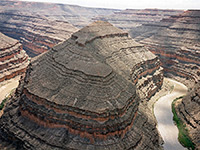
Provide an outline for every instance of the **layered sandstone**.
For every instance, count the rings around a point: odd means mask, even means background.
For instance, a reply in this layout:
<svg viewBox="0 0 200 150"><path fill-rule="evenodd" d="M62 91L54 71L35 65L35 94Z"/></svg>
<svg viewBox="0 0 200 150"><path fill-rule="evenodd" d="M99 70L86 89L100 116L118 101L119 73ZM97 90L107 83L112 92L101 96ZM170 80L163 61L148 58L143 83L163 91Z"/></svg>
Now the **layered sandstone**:
<svg viewBox="0 0 200 150"><path fill-rule="evenodd" d="M161 21L162 19L179 14L183 12L182 10L171 10L153 9L127 9L125 10L117 11L110 15L99 16L95 18L94 17L91 19L96 20L100 20L107 21L120 28L128 31L142 25L147 24L157 23ZM132 33L135 34L137 34L137 32Z"/></svg>
<svg viewBox="0 0 200 150"><path fill-rule="evenodd" d="M23 49L21 44L16 40L4 35L5 34L0 33L0 82L10 79L25 72L27 65L28 67L29 62L29 58L25 51Z"/></svg>
<svg viewBox="0 0 200 150"><path fill-rule="evenodd" d="M194 144L195 144L196 149L200 149L200 142L199 144L200 138L200 83L199 83L195 85L185 97L181 100L177 102L176 103L176 110L178 117L182 120L189 132L189 136Z"/></svg>
<svg viewBox="0 0 200 150"><path fill-rule="evenodd" d="M143 44L152 52L158 56L162 63L164 70L165 75L180 81L189 87L193 89L179 104L176 109L176 112L188 129L189 135L196 146L199 150L199 139L200 135L199 130L199 114L200 108L199 97L198 93L200 93L199 89L200 75L200 43L199 39L200 31L200 10L190 10L186 11L180 15L172 16L166 19L163 19L161 22L152 24L147 24L139 27L132 30L132 37L137 41ZM198 84L194 87L194 86L195 84Z"/></svg>
<svg viewBox="0 0 200 150"><path fill-rule="evenodd" d="M184 78L183 82L185 82L189 86L193 86L189 83L199 82L200 78L200 43L199 39L200 29L200 10L189 10L180 15L174 16L167 19L163 19L159 24L153 24L145 25L139 29L144 30L143 35L141 32L140 36L135 36L135 40L141 42L139 43L145 44L148 49L152 52L158 56L161 61L164 68L165 73L169 75L170 77L174 77L178 76Z"/></svg>
<svg viewBox="0 0 200 150"><path fill-rule="evenodd" d="M86 7L79 6L77 5L61 4L57 3L31 2L12 0L13 1L4 0L0 0L0 6L1 10L10 12L23 12L28 13L34 16L44 16L48 18L50 20L59 20L66 21L75 26L79 28L81 28L87 25L92 22L91 18L104 15L110 15L114 13L116 11L121 11L117 9L98 8Z"/></svg>
<svg viewBox="0 0 200 150"><path fill-rule="evenodd" d="M5 109L0 122L1 126L2 138L9 140L16 141L17 145L27 149L100 149L117 149L121 150L128 149L160 149L160 138L157 130L155 121L147 115L150 110L145 107L138 95L140 94L142 100L146 100L160 88L163 80L162 69L156 56L147 50L140 44L131 39L126 32L114 27L109 23L98 21L82 29L75 33L66 41L56 46L51 50L36 58L29 66L24 79L22 79L14 97L11 98Z"/></svg>
<svg viewBox="0 0 200 150"><path fill-rule="evenodd" d="M62 41L66 40L73 33L78 30L74 26L80 28L85 26L90 23L94 20L99 20L108 21L121 29L125 29L129 31L137 26L141 26L143 24L159 22L162 19L174 15L181 13L183 11L177 10L164 10L154 9L136 10L132 9L122 10L113 9L97 8L90 8L73 5L62 4L48 3L29 2L15 1L10 1L0 0L0 31L9 36L19 40L24 46L24 48L29 56L33 57L48 50L50 48ZM136 30L135 34L139 33Z"/></svg>
<svg viewBox="0 0 200 150"><path fill-rule="evenodd" d="M5 34L9 36L19 40L23 45L24 50L26 50L27 54L32 57L40 54L46 51L55 45L65 40L70 37L71 34L77 30L76 28L67 22L49 20L44 17L29 14L23 13L11 12L7 12L1 11L0 14L0 31Z"/></svg>

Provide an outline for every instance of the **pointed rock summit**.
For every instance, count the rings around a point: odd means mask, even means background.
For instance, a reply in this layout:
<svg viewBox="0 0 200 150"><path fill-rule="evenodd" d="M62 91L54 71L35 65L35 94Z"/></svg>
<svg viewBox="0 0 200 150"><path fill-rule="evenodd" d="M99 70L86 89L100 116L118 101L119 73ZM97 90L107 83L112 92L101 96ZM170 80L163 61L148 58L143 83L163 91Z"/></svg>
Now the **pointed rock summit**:
<svg viewBox="0 0 200 150"><path fill-rule="evenodd" d="M146 114L148 110L140 106L142 100L148 100L162 86L163 76L159 61L156 56L139 44L130 38L127 33L113 26L109 23L101 21L97 21L73 34L68 40L56 46L51 50L32 61L28 68L24 79L22 79L14 97L11 98L6 107L3 115L0 121L2 137L7 140L12 140L16 141L17 145L26 149L38 149L47 150L56 149L60 150L63 149L90 150L94 149L98 150L107 149L117 150L134 149L160 149L159 135L155 125L155 121Z"/></svg>

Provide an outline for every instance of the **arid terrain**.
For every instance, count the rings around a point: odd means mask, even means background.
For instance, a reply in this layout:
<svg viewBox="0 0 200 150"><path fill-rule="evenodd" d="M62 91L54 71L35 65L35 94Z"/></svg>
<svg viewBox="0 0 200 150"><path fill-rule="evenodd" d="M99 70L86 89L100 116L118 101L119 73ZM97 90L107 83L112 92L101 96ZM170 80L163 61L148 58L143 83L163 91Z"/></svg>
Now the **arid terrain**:
<svg viewBox="0 0 200 150"><path fill-rule="evenodd" d="M184 128L184 133L191 144L190 149L200 149L199 117L200 109L199 97L200 79L200 10L150 9L123 9L93 8L64 4L29 2L9 0L0 0L0 96L3 100L17 84L20 77L19 85L16 90L5 103L6 105L1 112L0 125L0 149L10 150L21 149L45 150L56 149L89 149L116 149L123 150L134 149L138 150L161 149L170 150L175 137L176 141L174 149L183 149L188 146L181 136L180 126ZM179 119L178 123L174 120L179 130L179 135L172 118L173 115ZM188 87L188 91L180 91L181 83ZM171 111L171 104L174 99L173 106ZM165 129L170 126L168 133ZM180 145L177 140L181 141Z"/></svg>

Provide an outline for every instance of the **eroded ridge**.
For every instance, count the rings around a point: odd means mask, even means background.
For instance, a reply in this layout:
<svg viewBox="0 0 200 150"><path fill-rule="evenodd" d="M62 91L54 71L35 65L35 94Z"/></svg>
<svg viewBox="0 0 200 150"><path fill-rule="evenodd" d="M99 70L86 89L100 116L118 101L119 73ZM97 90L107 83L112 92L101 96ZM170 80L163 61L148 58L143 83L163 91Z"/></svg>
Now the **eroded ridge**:
<svg viewBox="0 0 200 150"><path fill-rule="evenodd" d="M0 82L4 81L5 80L10 79L20 74L24 73L29 62L28 60L28 56L24 50L22 49L22 45L16 40L6 36L4 34L0 33Z"/></svg>
<svg viewBox="0 0 200 150"><path fill-rule="evenodd" d="M1 122L1 129L5 138L14 135L15 140L19 142L25 149L117 149L160 149L159 136L154 121L150 120L145 113L145 109L141 110L140 106L140 100L137 89L139 85L141 91L147 88L154 89L153 86L148 87L149 83L153 85L157 88L154 92L158 90L162 84L162 70L159 61L155 55L148 51L141 45L133 41L128 34L106 22L98 21L82 29L76 33L68 40L56 46L50 51L40 56L36 59L32 61L27 70L24 79L22 79L14 97L10 101L5 110ZM147 95L143 96L148 99ZM146 84L138 84L143 82ZM154 78L153 76L159 74Z"/></svg>

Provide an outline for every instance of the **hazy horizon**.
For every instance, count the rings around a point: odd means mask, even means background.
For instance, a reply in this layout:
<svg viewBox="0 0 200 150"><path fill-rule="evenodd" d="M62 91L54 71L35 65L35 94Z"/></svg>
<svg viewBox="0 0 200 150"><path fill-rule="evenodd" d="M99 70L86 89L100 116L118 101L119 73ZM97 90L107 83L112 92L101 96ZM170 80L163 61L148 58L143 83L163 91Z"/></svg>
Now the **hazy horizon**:
<svg viewBox="0 0 200 150"><path fill-rule="evenodd" d="M121 9L143 9L148 8L167 9L185 9L183 10L190 9L200 9L200 1L196 0L169 0L165 1L157 0L122 0L99 0L19 0L21 1L25 1L44 2L59 3L63 4L67 4L83 6L88 7L106 8Z"/></svg>

